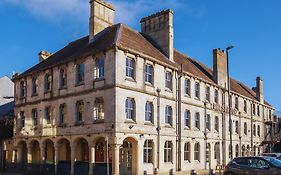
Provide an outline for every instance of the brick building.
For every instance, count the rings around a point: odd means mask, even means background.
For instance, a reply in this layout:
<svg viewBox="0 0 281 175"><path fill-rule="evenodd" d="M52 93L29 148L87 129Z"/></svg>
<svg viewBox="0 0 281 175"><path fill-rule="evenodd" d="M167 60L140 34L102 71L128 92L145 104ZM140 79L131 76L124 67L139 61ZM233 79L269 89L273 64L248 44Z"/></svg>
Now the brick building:
<svg viewBox="0 0 281 175"><path fill-rule="evenodd" d="M29 166L28 170L72 174L105 174L108 166L113 175L140 175L146 171L151 175L154 169L158 168L160 172L168 172L172 169L182 171L206 169L225 164L229 161L230 145L230 126L228 110L231 106L233 141L232 151L234 156L258 154L264 150L261 144L265 139L266 130L264 122L272 120L274 108L264 100L263 91L263 81L259 76L256 80L257 85L253 90L237 80L231 79L230 83L231 91L231 105L228 104L227 60L225 51L218 49L213 49L213 68L209 68L203 64L176 50L174 46L173 12L169 10L162 11L141 19L141 33L123 24L114 24L114 7L99 0L91 0L90 31L89 35L72 42L54 54L46 52L39 52L40 63L21 74L14 77L15 87L15 106L14 149L10 167L23 170Z"/></svg>

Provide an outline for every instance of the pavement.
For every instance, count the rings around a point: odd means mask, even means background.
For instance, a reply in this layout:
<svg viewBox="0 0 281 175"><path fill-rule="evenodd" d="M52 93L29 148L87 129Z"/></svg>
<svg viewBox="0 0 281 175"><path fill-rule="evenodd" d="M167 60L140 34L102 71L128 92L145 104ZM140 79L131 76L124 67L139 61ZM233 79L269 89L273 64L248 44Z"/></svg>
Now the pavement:
<svg viewBox="0 0 281 175"><path fill-rule="evenodd" d="M207 171L201 171L197 172L197 175L209 175L209 172ZM190 172L176 172L176 174L174 175L190 175ZM0 172L0 175L24 175L22 174L8 173ZM169 175L169 173L162 173L159 175ZM218 171L216 174L216 175L220 175ZM220 174L222 175L222 173Z"/></svg>

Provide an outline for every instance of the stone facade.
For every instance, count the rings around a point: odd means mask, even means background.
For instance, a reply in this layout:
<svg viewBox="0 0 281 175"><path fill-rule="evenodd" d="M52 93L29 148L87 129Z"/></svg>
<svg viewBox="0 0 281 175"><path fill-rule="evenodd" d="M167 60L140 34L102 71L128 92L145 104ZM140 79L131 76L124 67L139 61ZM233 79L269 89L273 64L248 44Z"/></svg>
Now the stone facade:
<svg viewBox="0 0 281 175"><path fill-rule="evenodd" d="M112 47L97 53L80 56L66 63L57 64L14 77L15 85L15 101L14 154L12 163L29 166L38 164L51 165L57 174L64 170L59 168L66 164L68 173L74 175L81 164L89 168L89 174L97 174L99 164L109 163L113 175L125 174L140 175L145 171L150 175L156 169L164 173L173 170L184 171L214 168L219 165L225 165L229 160L230 137L228 111L228 96L226 86L218 82L226 81L225 66L220 61L226 57L225 53L219 49L213 53L220 53L220 59L214 54L214 61L219 65L215 70L217 83L208 81L198 75L183 71L174 66L173 58L170 65L144 54L138 54L133 50L128 50L121 47ZM261 153L264 149L259 145L265 139L265 121L271 120L271 116L274 110L269 104L239 93L235 91L231 91L232 102L233 148L234 157ZM165 50L171 51L170 44L174 37L156 42L168 46ZM105 9L109 6L98 1ZM262 90L262 83L259 82L259 90ZM46 63L52 56L41 63ZM171 56L167 55L167 59L175 56Z"/></svg>

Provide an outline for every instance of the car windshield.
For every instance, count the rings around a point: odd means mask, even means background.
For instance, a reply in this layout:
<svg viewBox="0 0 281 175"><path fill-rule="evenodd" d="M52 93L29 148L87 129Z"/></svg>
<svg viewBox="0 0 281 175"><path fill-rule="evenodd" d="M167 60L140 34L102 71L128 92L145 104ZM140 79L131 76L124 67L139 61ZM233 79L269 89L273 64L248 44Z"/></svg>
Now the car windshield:
<svg viewBox="0 0 281 175"><path fill-rule="evenodd" d="M269 157L265 157L264 159L268 161L274 165L275 166L279 168L281 168L281 161L277 159Z"/></svg>

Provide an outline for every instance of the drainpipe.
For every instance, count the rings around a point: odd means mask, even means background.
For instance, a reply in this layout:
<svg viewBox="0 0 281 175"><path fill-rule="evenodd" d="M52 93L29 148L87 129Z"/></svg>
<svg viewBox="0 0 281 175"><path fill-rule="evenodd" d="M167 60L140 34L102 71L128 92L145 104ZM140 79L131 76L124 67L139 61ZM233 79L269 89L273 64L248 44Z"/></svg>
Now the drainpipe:
<svg viewBox="0 0 281 175"><path fill-rule="evenodd" d="M178 80L178 110L178 131L177 136L178 134L178 171L181 171L181 163L182 159L181 161L182 155L182 109L181 102L182 104L181 89L181 79L183 75L182 68L182 64L181 66L181 72L179 73Z"/></svg>
<svg viewBox="0 0 281 175"><path fill-rule="evenodd" d="M222 97L223 102L224 103L222 103L224 107L222 113L222 163L224 167L226 164L226 137L227 133L226 133L227 131L225 123L226 119L225 121L226 109L226 105L225 92L221 93L223 94L223 99Z"/></svg>
<svg viewBox="0 0 281 175"><path fill-rule="evenodd" d="M160 132L161 128L160 123L160 95L161 89L157 88L156 92L157 90L157 129L156 127L157 133L157 168L159 171L160 163Z"/></svg>
<svg viewBox="0 0 281 175"><path fill-rule="evenodd" d="M239 129L239 146L240 150L239 148L240 152L239 151L238 155L241 156L242 144L242 139L241 141L242 137L242 131L241 127L242 129L242 124L241 117L242 113L240 111L239 113L239 126L240 124Z"/></svg>

